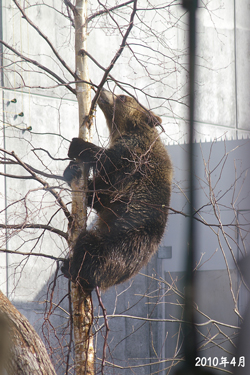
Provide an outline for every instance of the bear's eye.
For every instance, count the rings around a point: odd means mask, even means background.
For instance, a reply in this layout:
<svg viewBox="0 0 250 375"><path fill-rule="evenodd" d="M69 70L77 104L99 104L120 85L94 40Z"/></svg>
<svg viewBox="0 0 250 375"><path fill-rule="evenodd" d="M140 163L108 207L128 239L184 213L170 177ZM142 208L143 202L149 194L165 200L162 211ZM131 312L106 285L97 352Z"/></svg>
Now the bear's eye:
<svg viewBox="0 0 250 375"><path fill-rule="evenodd" d="M125 102L126 96L124 95L119 95L119 99L123 102Z"/></svg>

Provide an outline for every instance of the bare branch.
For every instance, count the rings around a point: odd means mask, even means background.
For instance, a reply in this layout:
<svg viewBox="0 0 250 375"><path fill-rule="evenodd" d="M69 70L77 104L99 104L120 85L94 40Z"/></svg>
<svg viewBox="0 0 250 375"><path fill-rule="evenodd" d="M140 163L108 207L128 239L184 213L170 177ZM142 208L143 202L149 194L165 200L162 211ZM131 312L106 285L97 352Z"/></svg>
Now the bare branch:
<svg viewBox="0 0 250 375"><path fill-rule="evenodd" d="M134 6L133 5L133 10L130 17L129 25L123 37L120 47L111 61L110 65L106 68L104 74L93 99L91 105L88 118L84 120L86 121L84 122L88 122L89 117L91 117L93 113L102 88L108 77L110 72L121 55L126 45L126 42L129 35L132 29L134 23L134 19L137 9L137 0L133 0Z"/></svg>
<svg viewBox="0 0 250 375"><path fill-rule="evenodd" d="M0 224L0 228L7 229L16 229L20 230L25 229L41 229L49 231L57 234L61 236L67 240L68 236L68 234L58 229L48 225L42 224L12 224L14 225L8 224Z"/></svg>
<svg viewBox="0 0 250 375"><path fill-rule="evenodd" d="M109 13L122 7L124 7L132 3L134 3L134 0L130 0L122 4L117 5L108 9L101 10L95 13L89 17L88 18L87 22L89 22L96 17L101 15Z"/></svg>
<svg viewBox="0 0 250 375"><path fill-rule="evenodd" d="M18 51L2 40L0 40L0 43L10 50L15 54L20 57L25 61L28 63L30 63L38 67L42 70L48 73L49 73L50 76L54 78L62 84L70 91L75 95L76 95L76 90L74 89L62 79L54 72L38 62L38 61L31 59L26 56L25 56Z"/></svg>
<svg viewBox="0 0 250 375"><path fill-rule="evenodd" d="M67 64L61 57L58 52L52 44L48 37L34 24L26 14L22 8L18 3L17 0L13 0L15 4L18 8L22 14L22 16L38 33L47 43L50 47L57 58L60 62L71 75L77 80L78 78L76 74L76 73L73 72Z"/></svg>
<svg viewBox="0 0 250 375"><path fill-rule="evenodd" d="M101 368L101 373L104 374L104 369L106 357L106 348L108 344L108 334L110 330L107 317L107 312L104 306L101 298L100 291L98 287L96 287L96 292L98 299L100 307L101 306L103 313L105 323L106 331L104 339L103 352Z"/></svg>
<svg viewBox="0 0 250 375"><path fill-rule="evenodd" d="M0 248L0 252L5 253L18 255L31 256L41 257L48 258L53 260L60 261L64 260L66 258L54 257L54 256L42 253L28 252L12 251L13 250L3 249Z"/></svg>
<svg viewBox="0 0 250 375"><path fill-rule="evenodd" d="M73 219L72 216L64 203L61 198L59 194L52 188L50 188L49 184L45 181L36 175L36 173L31 169L23 162L22 162L14 152L8 152L5 150L1 150L3 151L9 155L13 156L17 161L19 165L21 165L31 176L34 179L43 185L46 190L50 191L50 192L56 199L56 200L62 209L65 215L69 222L70 223L72 223Z"/></svg>

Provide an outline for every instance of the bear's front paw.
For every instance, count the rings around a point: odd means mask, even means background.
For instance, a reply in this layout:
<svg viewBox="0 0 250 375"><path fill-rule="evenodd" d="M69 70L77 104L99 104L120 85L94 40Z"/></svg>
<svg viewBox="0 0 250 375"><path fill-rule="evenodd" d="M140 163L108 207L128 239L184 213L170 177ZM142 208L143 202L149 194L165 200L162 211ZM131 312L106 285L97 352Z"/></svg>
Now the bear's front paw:
<svg viewBox="0 0 250 375"><path fill-rule="evenodd" d="M71 161L67 168L65 170L63 174L64 179L70 186L71 181L75 178L80 178L82 173L81 167L80 166L77 162L73 161Z"/></svg>
<svg viewBox="0 0 250 375"><path fill-rule="evenodd" d="M68 151L68 155L70 159L72 159L80 157L82 152L88 147L89 143L80 138L73 138Z"/></svg>
<svg viewBox="0 0 250 375"><path fill-rule="evenodd" d="M63 261L63 265L61 266L61 270L63 274L66 278L71 279L71 277L69 269L69 259L64 259Z"/></svg>

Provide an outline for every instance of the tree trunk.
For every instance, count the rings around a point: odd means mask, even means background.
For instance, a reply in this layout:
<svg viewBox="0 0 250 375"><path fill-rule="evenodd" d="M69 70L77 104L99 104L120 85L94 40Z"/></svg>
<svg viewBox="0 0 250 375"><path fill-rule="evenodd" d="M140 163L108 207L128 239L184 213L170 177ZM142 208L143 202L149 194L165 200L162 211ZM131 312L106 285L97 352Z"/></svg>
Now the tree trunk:
<svg viewBox="0 0 250 375"><path fill-rule="evenodd" d="M75 346L75 367L76 375L94 375L94 352L92 332L93 314L91 293L86 293L78 286L72 283L72 290L71 294L73 310L74 340ZM76 74L81 81L89 82L87 59L87 55L83 55L78 51L86 50L87 28L87 0L77 0L74 8L75 32L75 60ZM70 229L70 237L69 244L72 249L77 238L80 233L86 226L87 211L86 196L85 192L86 190L87 177L83 169L83 177L71 185L72 187L72 216L74 217L73 224ZM89 132L90 124L88 117L91 105L91 93L90 95L91 85L83 82L77 82L76 87L79 115L79 137L89 141Z"/></svg>
<svg viewBox="0 0 250 375"><path fill-rule="evenodd" d="M4 367L9 375L56 375L55 371L42 341L34 329L27 320L10 302L4 294L0 291L0 374L5 374Z"/></svg>

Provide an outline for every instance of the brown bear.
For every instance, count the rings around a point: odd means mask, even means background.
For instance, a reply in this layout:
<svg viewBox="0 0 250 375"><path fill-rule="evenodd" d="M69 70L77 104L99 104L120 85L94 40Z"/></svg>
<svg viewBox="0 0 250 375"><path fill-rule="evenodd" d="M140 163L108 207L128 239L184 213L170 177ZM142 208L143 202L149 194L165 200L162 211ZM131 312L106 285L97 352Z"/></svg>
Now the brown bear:
<svg viewBox="0 0 250 375"><path fill-rule="evenodd" d="M78 160L71 162L64 172L64 178L69 184L74 177L79 177L80 173L79 162L85 163L93 171L88 183L88 205L96 210L97 220L93 229L84 231L79 235L74 248L72 258L65 259L62 271L66 277L79 284L86 290L92 290L97 286L103 290L128 279L137 273L157 250L166 226L171 190L172 170L171 161L155 127L161 124L161 119L152 112L144 108L132 97L121 95L116 96L103 88L98 103L105 116L110 135L110 143L108 148L102 148L78 138L74 138L71 143L68 154L69 158Z"/></svg>

